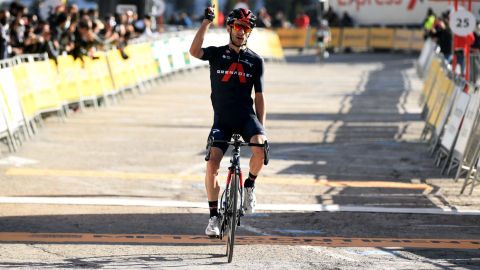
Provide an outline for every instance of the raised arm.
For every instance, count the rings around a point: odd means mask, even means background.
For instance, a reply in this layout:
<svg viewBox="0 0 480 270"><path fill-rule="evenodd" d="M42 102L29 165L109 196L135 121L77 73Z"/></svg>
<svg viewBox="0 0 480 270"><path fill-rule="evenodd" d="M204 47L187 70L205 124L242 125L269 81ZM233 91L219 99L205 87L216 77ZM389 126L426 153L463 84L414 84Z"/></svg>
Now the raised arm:
<svg viewBox="0 0 480 270"><path fill-rule="evenodd" d="M215 5L212 7L208 7L205 11L205 18L202 23L194 39L189 52L192 56L197 58L199 59L203 56L204 52L202 48L202 45L206 35L207 31L209 28L212 22L215 17L215 15L214 11Z"/></svg>

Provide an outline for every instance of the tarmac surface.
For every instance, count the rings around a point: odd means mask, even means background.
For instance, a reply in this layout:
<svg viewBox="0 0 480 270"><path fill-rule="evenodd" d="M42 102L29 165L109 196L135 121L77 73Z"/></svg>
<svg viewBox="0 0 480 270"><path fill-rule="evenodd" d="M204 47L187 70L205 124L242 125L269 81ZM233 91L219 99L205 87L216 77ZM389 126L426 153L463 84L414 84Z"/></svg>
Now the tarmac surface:
<svg viewBox="0 0 480 270"><path fill-rule="evenodd" d="M221 269L225 268L258 269L480 269L480 190L469 196L459 194L463 179L455 184L451 176L442 175L429 156L427 144L419 139L424 125L417 102L423 84L415 72L416 55L383 53L334 54L322 65L314 62L314 56L287 52L288 64L267 63L265 80L267 107L266 129L271 147L271 160L258 177L256 188L258 212L242 219L238 230L233 263L227 264L224 241L210 239L203 234L209 217L203 179L205 172L204 147L213 120L208 69L201 69L172 77L145 94L124 100L117 106L72 114L67 123L59 123L56 117L45 118L45 128L15 153L8 153L6 146L1 145L0 178L0 269L80 268L125 269ZM242 149L242 171L247 174L250 149ZM220 170L221 185L225 183L228 164L228 153Z"/></svg>

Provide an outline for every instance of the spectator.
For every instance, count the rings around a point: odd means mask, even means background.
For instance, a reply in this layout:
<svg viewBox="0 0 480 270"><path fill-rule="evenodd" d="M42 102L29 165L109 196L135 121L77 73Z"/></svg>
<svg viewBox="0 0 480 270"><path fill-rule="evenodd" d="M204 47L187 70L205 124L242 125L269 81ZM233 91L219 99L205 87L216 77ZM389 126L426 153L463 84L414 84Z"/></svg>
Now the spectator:
<svg viewBox="0 0 480 270"><path fill-rule="evenodd" d="M192 28L192 22L186 13L182 13L180 16L179 26L180 25L181 25L185 27L186 28Z"/></svg>
<svg viewBox="0 0 480 270"><path fill-rule="evenodd" d="M83 19L79 21L76 31L74 35L75 38L74 43L74 47L71 53L75 60L79 57L82 62L84 62L84 56L89 56L88 52L92 49L94 38L93 33L88 21Z"/></svg>
<svg viewBox="0 0 480 270"><path fill-rule="evenodd" d="M475 29L474 34L475 39L474 43L471 47L471 52L478 53L480 52L480 25L479 23Z"/></svg>
<svg viewBox="0 0 480 270"><path fill-rule="evenodd" d="M262 8L261 8L258 14L256 27L260 27L265 28L265 27L269 28L272 26L271 22L271 18L264 7Z"/></svg>
<svg viewBox="0 0 480 270"><path fill-rule="evenodd" d="M98 10L94 9L89 9L88 12L88 14L91 20L94 21L98 19L99 15L99 14Z"/></svg>
<svg viewBox="0 0 480 270"><path fill-rule="evenodd" d="M66 13L60 13L57 17L55 23L51 23L50 26L52 37L52 41L56 49L58 49L61 51L68 51L66 47L67 45L65 41L65 38L68 34L71 24L69 15Z"/></svg>
<svg viewBox="0 0 480 270"><path fill-rule="evenodd" d="M461 70L460 72L461 76L465 76L466 71L465 58L465 53L467 46L470 46L474 44L475 40L473 33L470 33L470 34L464 37L454 36L455 43L454 54L456 55L457 59L457 64L460 66ZM455 72L456 67L452 68Z"/></svg>
<svg viewBox="0 0 480 270"><path fill-rule="evenodd" d="M53 59L57 65L58 68L58 63L59 49L56 48L53 43L52 38L52 33L48 24L44 24L40 35L42 38L42 40L40 40L39 49L39 53L47 53L49 59Z"/></svg>
<svg viewBox="0 0 480 270"><path fill-rule="evenodd" d="M277 28L287 28L286 23L283 12L279 10L272 21L272 27Z"/></svg>
<svg viewBox="0 0 480 270"><path fill-rule="evenodd" d="M431 8L429 8L427 12L427 15L424 21L424 27L428 32L432 28L436 20L436 17Z"/></svg>
<svg viewBox="0 0 480 270"><path fill-rule="evenodd" d="M296 19L294 20L294 24L296 28L308 29L310 23L310 19L303 11L299 13L298 12Z"/></svg>
<svg viewBox="0 0 480 270"><path fill-rule="evenodd" d="M88 12L88 10L86 9L82 9L78 11L79 15L79 18L82 19L87 19L84 17L89 17Z"/></svg>
<svg viewBox="0 0 480 270"><path fill-rule="evenodd" d="M167 21L167 24L170 25L176 25L177 23L177 22L176 18L174 14L171 14L171 15Z"/></svg>
<svg viewBox="0 0 480 270"><path fill-rule="evenodd" d="M43 41L43 37L37 37L34 32L34 26L30 24L25 26L25 31L23 39L24 40L24 44L23 53L26 54L33 54L38 52L39 50L40 45Z"/></svg>
<svg viewBox="0 0 480 270"><path fill-rule="evenodd" d="M338 17L337 15L330 6L328 10L323 16L327 21L328 21L329 25L333 25L332 24L336 18L338 21Z"/></svg>
<svg viewBox="0 0 480 270"><path fill-rule="evenodd" d="M39 17L35 14L28 14L27 17L27 25L29 24L33 26L35 28L37 27L39 23L38 18Z"/></svg>
<svg viewBox="0 0 480 270"><path fill-rule="evenodd" d="M347 27L353 27L354 23L353 25L353 19L349 16L348 12L344 12L343 18L342 18L341 22L342 26Z"/></svg>
<svg viewBox="0 0 480 270"><path fill-rule="evenodd" d="M79 9L78 11L78 6L75 4L71 4L68 10L68 11L70 14L77 13L78 13Z"/></svg>
<svg viewBox="0 0 480 270"><path fill-rule="evenodd" d="M145 30L143 34L148 37L154 37L154 35L151 29L152 24L151 23L151 16L147 15L146 14L143 20L143 21L145 25Z"/></svg>
<svg viewBox="0 0 480 270"><path fill-rule="evenodd" d="M9 37L7 33L9 26L10 16L10 12L5 10L1 10L0 13L0 60L5 59L7 59L9 55L8 48L8 44L10 41Z"/></svg>
<svg viewBox="0 0 480 270"><path fill-rule="evenodd" d="M433 35L436 39L437 43L440 46L440 50L443 54L446 62L451 62L452 58L453 58L452 51L452 34L451 30L448 25L448 20L447 22L443 20L439 20L438 24L439 25L433 28L432 27Z"/></svg>
<svg viewBox="0 0 480 270"><path fill-rule="evenodd" d="M11 55L14 56L23 54L24 41L23 38L25 30L25 28L23 20L16 18L11 24L9 37L10 35L10 45L12 49L12 51Z"/></svg>

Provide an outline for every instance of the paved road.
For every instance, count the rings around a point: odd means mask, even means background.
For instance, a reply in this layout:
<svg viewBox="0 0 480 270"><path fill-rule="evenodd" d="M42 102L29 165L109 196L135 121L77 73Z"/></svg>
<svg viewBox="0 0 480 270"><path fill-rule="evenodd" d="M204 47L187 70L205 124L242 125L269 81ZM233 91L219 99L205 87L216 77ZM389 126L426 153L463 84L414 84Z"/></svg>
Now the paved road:
<svg viewBox="0 0 480 270"><path fill-rule="evenodd" d="M194 267L208 269L232 268L265 269L476 269L480 268L479 239L480 217L476 211L480 204L478 190L471 196L459 196L461 183L454 183L451 176L442 176L427 153L427 145L419 140L423 124L417 102L422 83L416 76L414 68L415 56L396 54L345 54L331 56L323 66L313 63L312 56L288 56L289 64L268 64L266 73L267 115L267 131L271 144L272 160L257 179L257 200L263 210L244 218L238 232L242 245L236 246L234 262L226 266L224 243L203 237L208 217L203 179L205 171L204 146L212 121L208 71L204 69L174 77L144 95L122 101L119 106L73 114L66 124L59 123L55 117L46 118L46 128L16 154L5 154L0 164L0 268L170 268L185 269ZM245 174L251 152L246 149L242 153ZM226 177L227 158L222 165L221 176Z"/></svg>

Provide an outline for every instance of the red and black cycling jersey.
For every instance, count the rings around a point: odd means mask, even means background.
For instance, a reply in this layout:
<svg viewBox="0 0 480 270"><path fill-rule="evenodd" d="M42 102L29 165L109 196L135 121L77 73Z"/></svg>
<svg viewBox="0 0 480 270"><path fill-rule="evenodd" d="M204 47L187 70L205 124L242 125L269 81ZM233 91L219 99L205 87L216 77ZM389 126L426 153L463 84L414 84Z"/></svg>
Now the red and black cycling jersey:
<svg viewBox="0 0 480 270"><path fill-rule="evenodd" d="M219 47L213 47L203 48L204 53L201 59L210 62L210 75L212 92L211 97L212 103L214 110L225 108L244 107L252 107L253 101L251 96L253 87L255 88L255 93L264 92L264 62L262 58L248 48L241 50L239 54L227 45Z"/></svg>

